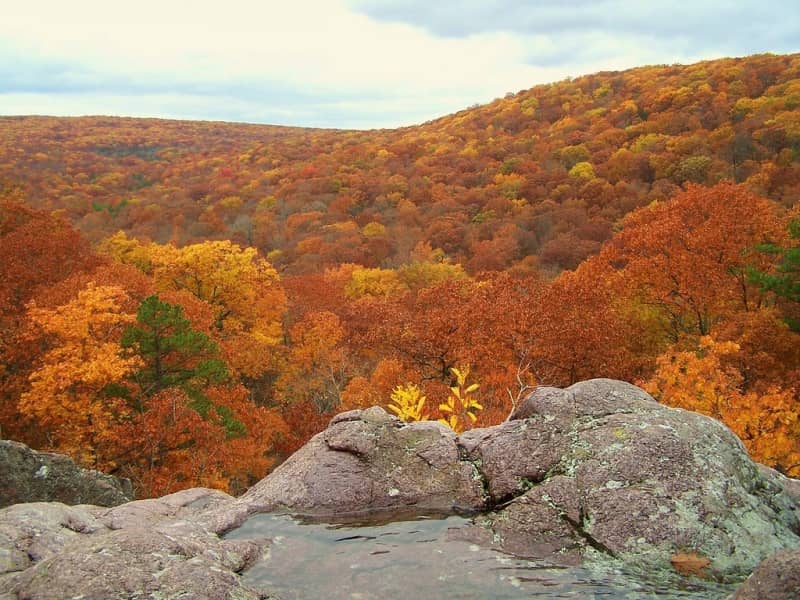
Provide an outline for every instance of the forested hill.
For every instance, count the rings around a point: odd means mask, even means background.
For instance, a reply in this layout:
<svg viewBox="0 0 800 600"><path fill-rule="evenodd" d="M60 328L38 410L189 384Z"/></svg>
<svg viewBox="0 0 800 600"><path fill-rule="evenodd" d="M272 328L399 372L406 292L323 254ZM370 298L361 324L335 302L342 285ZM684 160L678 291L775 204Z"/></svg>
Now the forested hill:
<svg viewBox="0 0 800 600"><path fill-rule="evenodd" d="M89 117L79 118L0 118L0 187L21 188L31 205L64 215L95 242L121 229L136 238L184 244L210 239L227 239L259 249L282 273L303 274L344 262L395 267L424 252L438 249L472 273L511 268L531 269L538 256L538 267L552 272L576 266L609 238L620 217L633 209L666 198L687 182L707 184L730 178L787 207L800 196L800 55L762 55L679 66L645 67L622 72L602 73L537 87L415 127L393 130L345 131L218 123Z"/></svg>
<svg viewBox="0 0 800 600"><path fill-rule="evenodd" d="M501 423L532 388L605 376L639 383L663 403L701 412L724 421L743 441L754 458L793 476L800 470L800 55L717 60L691 66L648 67L541 86L419 126L395 130L347 131L146 119L17 117L0 119L0 433L34 447L69 454L83 465L131 477L140 497L197 485L241 491L325 426L336 412L380 404L406 420L437 419L458 431Z"/></svg>

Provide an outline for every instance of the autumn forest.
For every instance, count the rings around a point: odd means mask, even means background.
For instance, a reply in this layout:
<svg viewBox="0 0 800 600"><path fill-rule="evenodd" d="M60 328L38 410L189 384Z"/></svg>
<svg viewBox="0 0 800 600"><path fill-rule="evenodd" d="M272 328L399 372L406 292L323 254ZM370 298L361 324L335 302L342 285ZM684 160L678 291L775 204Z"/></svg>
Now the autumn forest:
<svg viewBox="0 0 800 600"><path fill-rule="evenodd" d="M0 436L69 455L83 465L131 478L140 498L200 485L241 493L344 410L380 405L406 419L440 419L457 431L500 423L532 388L604 376L635 382L663 403L719 418L741 438L753 458L790 475L800 476L800 55L760 56L600 73L525 90L421 125L393 130L348 131L224 123L117 118L0 117Z"/></svg>

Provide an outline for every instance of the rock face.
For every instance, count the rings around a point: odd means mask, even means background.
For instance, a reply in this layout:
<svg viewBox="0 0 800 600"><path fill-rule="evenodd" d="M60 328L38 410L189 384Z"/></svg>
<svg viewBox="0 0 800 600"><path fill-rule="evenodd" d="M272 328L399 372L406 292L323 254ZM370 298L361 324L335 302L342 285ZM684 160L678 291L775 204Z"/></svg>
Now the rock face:
<svg viewBox="0 0 800 600"><path fill-rule="evenodd" d="M326 430L318 434L267 477L251 488L230 507L207 516L207 525L218 531L227 531L238 526L251 514L284 510L300 515L317 517L350 516L378 511L429 513L451 513L455 511L475 511L485 507L482 476L474 464L462 456L455 433L447 427L435 422L405 424L379 407L338 414Z"/></svg>
<svg viewBox="0 0 800 600"><path fill-rule="evenodd" d="M273 473L246 493L243 502L260 505L269 509L281 507L317 515L351 513L396 508L413 508L419 510L450 512L454 509L470 510L483 507L481 478L474 464L460 458L456 435L447 427L435 422L425 422L409 426L375 406L369 410L344 413L334 418L327 430L314 438Z"/></svg>
<svg viewBox="0 0 800 600"><path fill-rule="evenodd" d="M62 455L35 451L20 443L0 439L0 507L26 502L43 502L54 501L70 505L81 504L90 504L110 507L134 500L130 481L118 478L95 471L80 468L68 457Z"/></svg>
<svg viewBox="0 0 800 600"><path fill-rule="evenodd" d="M730 582L743 580L765 557L783 550L800 548L797 483L751 462L738 438L719 422L690 412L663 407L638 388L622 382L601 379L578 383L566 389L540 388L528 397L505 424L457 435L434 422L404 424L379 408L344 413L276 470L237 500L209 490L189 490L162 499L133 502L112 509L84 506L68 507L58 503L18 505L0 511L0 582L0 599L68 597L80 593L86 598L117 597L146 598L157 589L163 597L186 590L186 597L257 598L260 592L243 587L237 575L269 547L264 539L221 540L219 536L240 526L252 515L280 510L325 518L376 512L450 513L457 510L474 515L473 522L453 535L521 557L533 557L561 563L623 564L639 572L688 573Z"/></svg>

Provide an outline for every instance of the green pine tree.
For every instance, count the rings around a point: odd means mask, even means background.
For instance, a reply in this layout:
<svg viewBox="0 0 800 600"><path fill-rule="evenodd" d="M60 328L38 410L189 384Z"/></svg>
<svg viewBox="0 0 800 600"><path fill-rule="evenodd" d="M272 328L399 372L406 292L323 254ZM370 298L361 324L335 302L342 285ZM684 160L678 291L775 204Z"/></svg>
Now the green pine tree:
<svg viewBox="0 0 800 600"><path fill-rule="evenodd" d="M156 295L151 295L143 300L137 312L137 324L128 327L122 338L122 346L134 349L144 361L144 367L137 372L134 377L144 396L150 396L168 387L178 387L185 390L191 397L195 397L201 388L228 379L227 367L219 357L218 347L207 335L192 328L189 320L184 316L182 307L164 302Z"/></svg>
<svg viewBox="0 0 800 600"><path fill-rule="evenodd" d="M800 218L795 218L790 222L788 227L791 239L795 242L785 248L774 244L767 244L759 247L760 251L778 256L779 260L774 273L767 273L753 269L748 273L750 282L756 284L765 290L772 292L779 297L800 305ZM784 318L793 331L800 331L800 320L789 315Z"/></svg>

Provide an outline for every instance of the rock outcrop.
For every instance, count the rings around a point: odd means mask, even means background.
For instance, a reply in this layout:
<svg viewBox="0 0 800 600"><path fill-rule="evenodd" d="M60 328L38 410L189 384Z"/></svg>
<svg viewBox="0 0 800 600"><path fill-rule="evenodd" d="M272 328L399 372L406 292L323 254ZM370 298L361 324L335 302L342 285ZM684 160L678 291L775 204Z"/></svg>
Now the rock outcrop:
<svg viewBox="0 0 800 600"><path fill-rule="evenodd" d="M237 575L269 546L265 539L219 539L257 513L281 511L324 518L377 512L426 514L459 512L473 515L472 522L452 535L521 557L542 558L552 563L617 564L643 574L659 572L681 577L687 574L729 582L742 581L762 560L779 551L800 548L797 482L751 462L738 438L719 422L690 412L663 407L638 388L622 382L598 379L561 389L541 387L525 399L506 423L457 435L437 423L402 423L379 408L343 413L276 470L237 500L208 490L191 490L157 500L133 502L112 509L39 503L0 510L0 549L0 584L0 589L12 590L4 598L55 598L48 589L79 590L88 598L111 596L146 597L154 590L208 590L201 597L258 597L259 591L243 587Z"/></svg>
<svg viewBox="0 0 800 600"><path fill-rule="evenodd" d="M623 382L596 378L564 389L541 387L525 399L506 423L458 435L433 422L404 424L378 408L341 414L277 470L220 513L209 515L209 526L219 531L233 529L254 513L280 510L320 516L385 510L476 511L475 524L463 537L518 556L574 562L600 556L616 559L645 570L675 568L676 557L691 557L701 575L723 580L742 580L768 555L785 548L800 547L800 526L789 480L752 462L738 438L720 422L698 414L661 405L641 389Z"/></svg>
<svg viewBox="0 0 800 600"><path fill-rule="evenodd" d="M480 472L473 463L461 457L455 432L436 421L406 424L377 406L366 410L343 413L334 418L327 429L313 438L270 475L245 493L237 503L248 514L286 508L293 513L323 517L327 515L351 515L368 512L403 509L437 513L449 513L455 510L471 511L483 508L485 503Z"/></svg>
<svg viewBox="0 0 800 600"><path fill-rule="evenodd" d="M476 530L501 549L517 555L541 556L542 552L603 554L646 569L669 567L676 556L691 556L704 565L701 575L727 580L743 578L767 555L784 548L800 546L800 526L794 504L778 474L760 470L747 455L739 439L720 422L695 413L662 406L637 387L612 380L590 380L564 389L540 388L526 399L509 421L499 427L469 431L458 440L472 460L480 463L496 508L476 518Z"/></svg>
<svg viewBox="0 0 800 600"><path fill-rule="evenodd" d="M23 444L14 441L0 440L0 507L27 502L59 502L70 505L81 504L90 504L110 507L134 500L130 481L79 467L69 457L58 454L35 451Z"/></svg>

